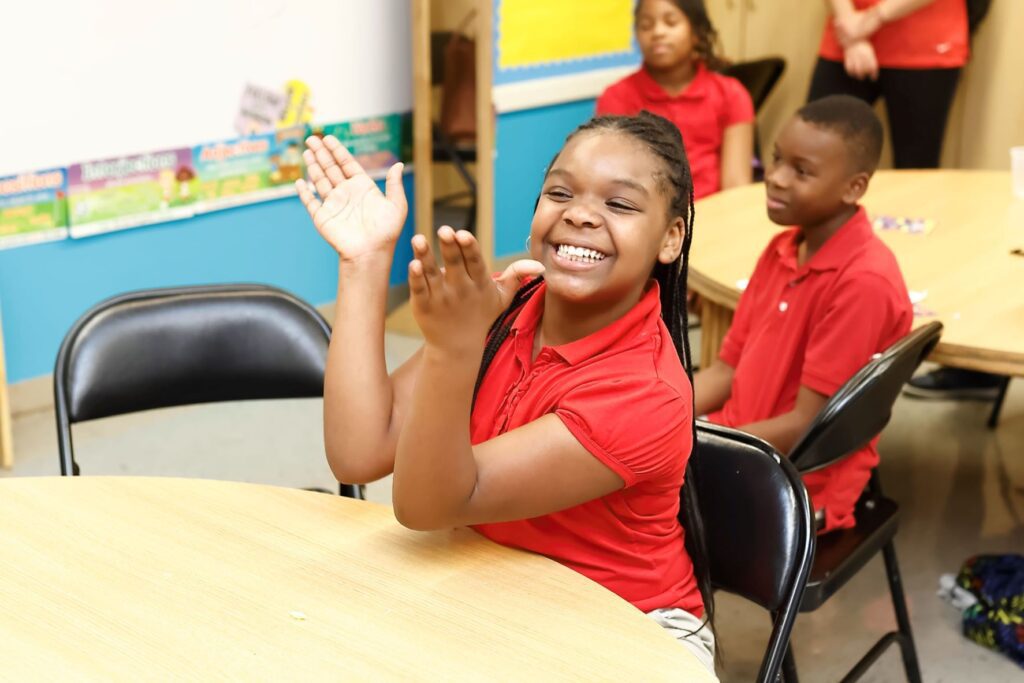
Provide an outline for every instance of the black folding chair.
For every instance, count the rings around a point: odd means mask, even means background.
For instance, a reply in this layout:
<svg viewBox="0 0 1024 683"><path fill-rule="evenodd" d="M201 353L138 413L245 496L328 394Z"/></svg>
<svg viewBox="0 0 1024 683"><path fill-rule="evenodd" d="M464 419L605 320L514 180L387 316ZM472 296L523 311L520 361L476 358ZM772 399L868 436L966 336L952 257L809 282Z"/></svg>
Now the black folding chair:
<svg viewBox="0 0 1024 683"><path fill-rule="evenodd" d="M843 459L869 443L889 422L895 401L905 383L938 342L942 329L941 323L933 322L914 331L871 360L831 398L790 453L790 460L801 473L823 469ZM883 496L877 468L856 507L856 527L832 532L818 537L814 563L801 606L801 612L813 611L823 604L881 550L899 630L887 633L865 654L843 678L844 682L858 680L891 644L900 645L907 678L913 683L920 683L921 675L894 546L894 538L898 525L899 508L895 501ZM789 651L783 666L786 683L797 683L796 662Z"/></svg>
<svg viewBox="0 0 1024 683"><path fill-rule="evenodd" d="M707 539L711 580L715 588L739 595L763 607L773 615L773 627L757 679L759 683L775 681L788 648L789 639L811 565L814 551L813 514L810 501L796 469L769 444L749 434L699 421L691 471Z"/></svg>
<svg viewBox="0 0 1024 683"><path fill-rule="evenodd" d="M750 95L753 103L755 113L759 111L765 102L784 72L786 64L785 60L779 57L770 57L762 59L732 64L725 68L722 74L735 78L742 83ZM755 122L754 138L755 181L762 181L764 172L761 156L758 130Z"/></svg>
<svg viewBox="0 0 1024 683"><path fill-rule="evenodd" d="M283 290L261 285L210 285L137 291L109 298L87 311L70 329L58 352L54 377L56 416L61 474L67 476L81 473L74 454L71 425L82 421L163 407L238 400L321 397L331 327L313 307ZM341 483L339 494L361 499L360 488Z"/></svg>

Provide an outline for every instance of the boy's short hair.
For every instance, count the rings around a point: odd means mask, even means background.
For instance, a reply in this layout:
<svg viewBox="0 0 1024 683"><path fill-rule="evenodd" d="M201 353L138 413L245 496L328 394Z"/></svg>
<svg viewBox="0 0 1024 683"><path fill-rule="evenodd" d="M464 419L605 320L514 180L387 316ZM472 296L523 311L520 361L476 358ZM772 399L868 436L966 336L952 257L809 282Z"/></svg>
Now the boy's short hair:
<svg viewBox="0 0 1024 683"><path fill-rule="evenodd" d="M877 168L880 158L884 135L881 122L870 106L862 100L848 95L831 95L810 102L797 111L797 116L806 122L836 133L842 138L846 146L851 166L860 172L873 173Z"/></svg>

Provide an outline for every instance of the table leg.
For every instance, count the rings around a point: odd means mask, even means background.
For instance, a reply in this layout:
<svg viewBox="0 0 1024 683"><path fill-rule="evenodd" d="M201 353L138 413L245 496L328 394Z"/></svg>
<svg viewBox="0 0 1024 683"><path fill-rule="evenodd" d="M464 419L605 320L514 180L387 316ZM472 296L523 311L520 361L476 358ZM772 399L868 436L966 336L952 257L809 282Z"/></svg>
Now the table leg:
<svg viewBox="0 0 1024 683"><path fill-rule="evenodd" d="M732 321L733 313L729 308L715 303L707 299L703 299L701 303L701 342L700 367L705 368L710 366L717 357L721 345Z"/></svg>

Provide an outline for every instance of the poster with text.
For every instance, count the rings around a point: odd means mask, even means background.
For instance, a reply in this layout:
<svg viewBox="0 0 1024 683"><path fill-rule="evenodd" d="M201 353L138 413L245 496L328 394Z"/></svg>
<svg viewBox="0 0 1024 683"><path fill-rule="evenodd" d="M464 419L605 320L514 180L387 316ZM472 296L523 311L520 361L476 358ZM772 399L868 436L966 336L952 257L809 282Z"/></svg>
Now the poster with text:
<svg viewBox="0 0 1024 683"><path fill-rule="evenodd" d="M68 169L68 213L71 236L76 238L121 229L190 217L194 212L197 180L193 165L192 149L180 148L75 164Z"/></svg>
<svg viewBox="0 0 1024 683"><path fill-rule="evenodd" d="M44 171L29 172L7 177L0 177L0 249L67 238L66 174L64 169L49 169Z"/></svg>
<svg viewBox="0 0 1024 683"><path fill-rule="evenodd" d="M408 162L411 158L411 113L395 113L355 121L320 125L310 127L310 134L320 136L332 135L345 145L370 176L378 179L383 178L389 168L395 163L402 161Z"/></svg>
<svg viewBox="0 0 1024 683"><path fill-rule="evenodd" d="M193 162L198 178L198 202L194 210L201 212L295 195L294 181L303 176L304 170L302 159L303 142L306 132L305 125L268 133L201 145L193 149Z"/></svg>

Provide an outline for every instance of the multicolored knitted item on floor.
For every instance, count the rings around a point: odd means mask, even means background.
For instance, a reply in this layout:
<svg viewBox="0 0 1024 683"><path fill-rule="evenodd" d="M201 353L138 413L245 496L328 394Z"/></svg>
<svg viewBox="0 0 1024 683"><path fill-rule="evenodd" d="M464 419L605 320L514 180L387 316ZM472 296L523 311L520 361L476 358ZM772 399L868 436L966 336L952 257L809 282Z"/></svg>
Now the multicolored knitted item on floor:
<svg viewBox="0 0 1024 683"><path fill-rule="evenodd" d="M1005 654L1020 666L1024 668L1024 556L1015 554L1000 555L978 555L967 560L957 576L957 584L971 592L979 601L964 611L963 622L964 636L984 646Z"/></svg>

